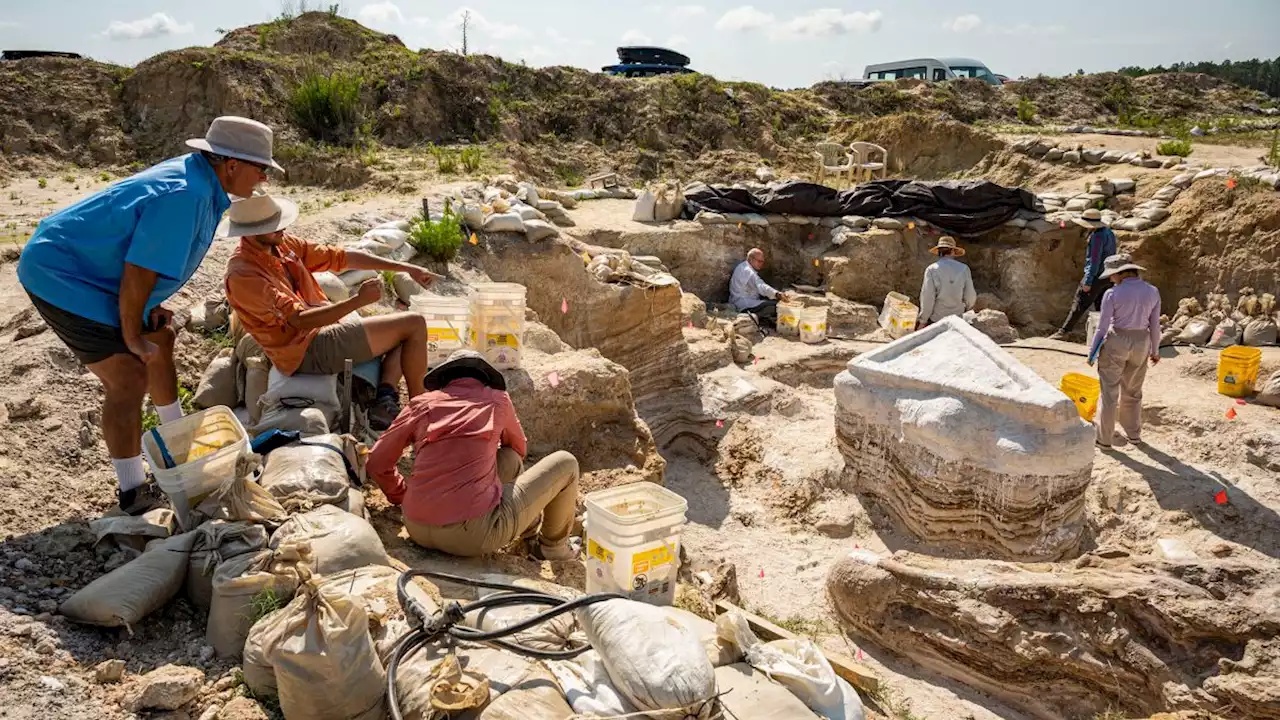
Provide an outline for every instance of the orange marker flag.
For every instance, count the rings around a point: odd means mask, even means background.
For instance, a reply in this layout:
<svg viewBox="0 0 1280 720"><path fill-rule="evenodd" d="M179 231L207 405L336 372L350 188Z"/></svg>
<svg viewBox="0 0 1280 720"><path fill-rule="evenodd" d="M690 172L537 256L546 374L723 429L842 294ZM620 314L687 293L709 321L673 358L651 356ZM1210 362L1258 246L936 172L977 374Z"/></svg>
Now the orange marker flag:
<svg viewBox="0 0 1280 720"><path fill-rule="evenodd" d="M470 236L469 240L470 244L474 245L478 245L478 240L477 235L473 232Z"/></svg>
<svg viewBox="0 0 1280 720"><path fill-rule="evenodd" d="M1233 407L1227 411L1225 415L1226 419L1232 420L1236 419L1238 414L1235 408Z"/></svg>
<svg viewBox="0 0 1280 720"><path fill-rule="evenodd" d="M1228 189L1234 189L1237 185L1237 180L1234 178L1230 178L1226 181L1226 185Z"/></svg>
<svg viewBox="0 0 1280 720"><path fill-rule="evenodd" d="M1224 505L1228 504L1228 498L1227 494L1225 490L1220 490L1214 495L1215 502L1219 505Z"/></svg>

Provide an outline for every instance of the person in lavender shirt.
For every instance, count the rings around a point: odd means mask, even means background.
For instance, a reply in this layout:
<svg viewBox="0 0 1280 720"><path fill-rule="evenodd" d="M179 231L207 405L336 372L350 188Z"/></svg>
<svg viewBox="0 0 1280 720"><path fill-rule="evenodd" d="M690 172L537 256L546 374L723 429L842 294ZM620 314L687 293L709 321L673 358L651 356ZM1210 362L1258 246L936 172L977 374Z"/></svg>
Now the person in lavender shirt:
<svg viewBox="0 0 1280 720"><path fill-rule="evenodd" d="M1141 442L1141 411L1142 389L1149 361L1152 367L1158 363L1161 333L1160 318L1160 298L1158 290L1138 276L1146 269L1134 263L1128 254L1117 254L1106 258L1100 279L1110 279L1113 285L1103 296L1099 326L1092 341L1089 364L1096 362L1101 385L1100 406L1096 422L1096 443L1104 449ZM1115 433L1117 420L1124 432L1123 436Z"/></svg>

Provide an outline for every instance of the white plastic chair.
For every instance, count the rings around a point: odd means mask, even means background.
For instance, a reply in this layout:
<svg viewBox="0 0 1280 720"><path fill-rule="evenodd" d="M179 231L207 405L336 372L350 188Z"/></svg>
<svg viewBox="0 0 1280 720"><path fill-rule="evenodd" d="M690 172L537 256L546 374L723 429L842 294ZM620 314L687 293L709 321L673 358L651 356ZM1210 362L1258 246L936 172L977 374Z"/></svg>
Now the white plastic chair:
<svg viewBox="0 0 1280 720"><path fill-rule="evenodd" d="M816 145L815 158L818 162L817 183L822 184L828 175L835 177L838 184L841 176L847 176L852 183L855 179L855 165L854 156L843 146L837 143L827 142L821 142Z"/></svg>
<svg viewBox="0 0 1280 720"><path fill-rule="evenodd" d="M883 179L887 174L888 153L884 148L878 145L866 142L853 142L850 147L851 156L854 167L855 182L872 180L878 171Z"/></svg>

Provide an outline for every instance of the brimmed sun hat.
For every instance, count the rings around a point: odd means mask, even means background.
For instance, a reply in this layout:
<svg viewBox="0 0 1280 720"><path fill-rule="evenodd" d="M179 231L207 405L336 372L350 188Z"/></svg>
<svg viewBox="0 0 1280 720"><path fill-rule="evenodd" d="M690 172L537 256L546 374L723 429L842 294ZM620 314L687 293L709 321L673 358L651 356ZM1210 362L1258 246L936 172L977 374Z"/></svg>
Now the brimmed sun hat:
<svg viewBox="0 0 1280 720"><path fill-rule="evenodd" d="M222 116L213 120L204 138L190 139L185 142L190 147L225 157L243 160L274 168L278 171L284 172L283 168L273 160L273 131L267 125L251 119L235 116Z"/></svg>
<svg viewBox="0 0 1280 720"><path fill-rule="evenodd" d="M233 201L226 216L218 226L216 236L222 238L233 238L268 234L288 227L297 220L299 214L297 205L288 199L278 198L264 194Z"/></svg>
<svg viewBox="0 0 1280 720"><path fill-rule="evenodd" d="M928 251L937 256L940 249L948 249L952 251L951 255L957 257L965 255L965 250L957 245L955 239L949 236L942 236L938 241L937 245Z"/></svg>
<svg viewBox="0 0 1280 720"><path fill-rule="evenodd" d="M445 362L428 372L424 379L424 385L427 390L440 390L453 380L465 377L475 378L492 388L505 392L507 388L504 376L488 362L484 358L480 353L470 350L459 350L452 353Z"/></svg>
<svg viewBox="0 0 1280 720"><path fill-rule="evenodd" d="M1083 211L1079 217L1073 219L1074 223L1088 229L1096 229L1104 227L1105 225L1102 219L1102 215L1100 210L1091 208Z"/></svg>
<svg viewBox="0 0 1280 720"><path fill-rule="evenodd" d="M1127 254L1117 254L1107 257L1104 261L1104 270L1099 276L1100 279L1106 279L1118 273L1131 270L1141 272L1145 272L1145 268L1132 262L1131 256Z"/></svg>

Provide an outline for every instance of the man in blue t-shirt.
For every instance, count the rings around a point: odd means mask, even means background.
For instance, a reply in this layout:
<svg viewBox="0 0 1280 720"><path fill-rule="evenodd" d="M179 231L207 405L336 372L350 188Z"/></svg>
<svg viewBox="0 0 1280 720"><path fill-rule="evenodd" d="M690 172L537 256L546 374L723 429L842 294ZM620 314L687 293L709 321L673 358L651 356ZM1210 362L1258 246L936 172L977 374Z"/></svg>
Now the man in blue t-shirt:
<svg viewBox="0 0 1280 720"><path fill-rule="evenodd" d="M182 418L173 353L176 334L172 326L172 312L161 305L191 278L212 244L216 228L231 202L229 195L249 197L270 168L281 169L272 159L273 133L266 125L244 118L228 116L214 119L205 138L186 141L197 152L164 161L44 219L23 250L17 276L48 326L104 385L103 434L119 483L120 509L134 515L151 507L152 499L140 453L142 403L148 391L162 423Z"/></svg>
<svg viewBox="0 0 1280 720"><path fill-rule="evenodd" d="M1087 242L1084 271L1081 282L1077 288L1071 309L1062 327L1049 338L1063 341L1090 309L1100 309L1103 296L1110 287L1110 281L1102 277L1105 259L1117 253L1117 240L1112 230L1103 223L1101 212L1096 209L1087 209L1074 222L1090 231Z"/></svg>

